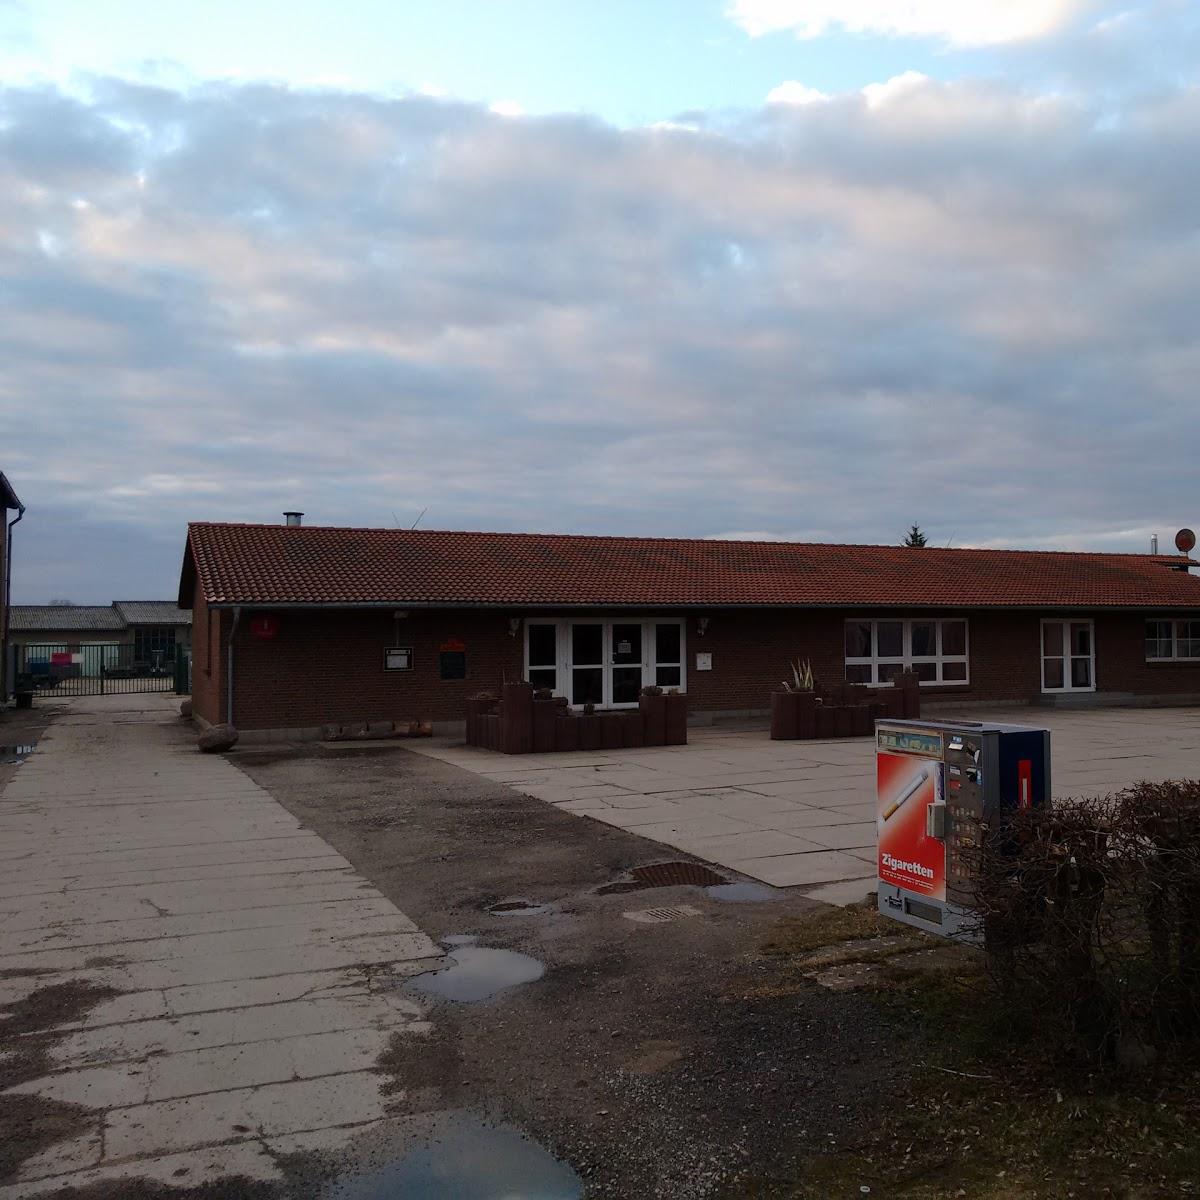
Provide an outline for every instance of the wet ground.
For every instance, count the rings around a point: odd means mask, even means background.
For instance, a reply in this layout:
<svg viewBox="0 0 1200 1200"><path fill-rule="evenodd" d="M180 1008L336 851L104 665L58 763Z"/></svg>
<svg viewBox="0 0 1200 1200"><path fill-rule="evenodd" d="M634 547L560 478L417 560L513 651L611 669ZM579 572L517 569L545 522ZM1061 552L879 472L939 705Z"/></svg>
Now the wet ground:
<svg viewBox="0 0 1200 1200"><path fill-rule="evenodd" d="M432 1032L426 1037L396 1037L382 1065L394 1077L388 1137L372 1135L333 1155L290 1165L301 1194L352 1200L394 1197L466 1200L478 1196L549 1200L565 1197L669 1197L772 1196L769 1180L797 1158L836 1145L875 1113L875 1088L904 1061L906 1035L867 997L772 986L777 967L759 951L781 918L815 911L811 901L722 871L720 880L648 888L632 871L682 856L619 829L579 818L447 764L393 748L351 756L310 748L237 751L229 757L346 857L376 887L447 948L449 963L416 979L377 980L431 1005ZM325 1191L304 1191L318 1177ZM738 1190L752 1176L753 1192Z"/></svg>

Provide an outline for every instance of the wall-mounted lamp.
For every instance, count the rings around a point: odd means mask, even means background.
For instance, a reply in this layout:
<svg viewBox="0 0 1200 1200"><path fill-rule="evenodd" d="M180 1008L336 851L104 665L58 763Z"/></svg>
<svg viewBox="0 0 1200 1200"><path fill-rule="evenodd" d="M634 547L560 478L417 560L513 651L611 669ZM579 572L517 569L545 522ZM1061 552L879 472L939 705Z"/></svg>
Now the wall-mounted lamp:
<svg viewBox="0 0 1200 1200"><path fill-rule="evenodd" d="M697 631L699 636L706 636L710 618L706 616L702 616L697 618Z"/></svg>
<svg viewBox="0 0 1200 1200"><path fill-rule="evenodd" d="M509 619L508 626L508 630L509 636L515 638L521 630L521 618L515 617Z"/></svg>

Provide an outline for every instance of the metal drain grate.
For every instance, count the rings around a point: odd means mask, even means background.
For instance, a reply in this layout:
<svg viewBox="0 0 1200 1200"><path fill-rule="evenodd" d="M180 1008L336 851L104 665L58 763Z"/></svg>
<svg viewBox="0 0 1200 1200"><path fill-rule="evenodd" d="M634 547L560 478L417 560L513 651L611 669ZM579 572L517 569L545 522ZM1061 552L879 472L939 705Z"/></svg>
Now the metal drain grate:
<svg viewBox="0 0 1200 1200"><path fill-rule="evenodd" d="M701 910L687 905L663 906L642 910L627 912L623 914L625 918L637 923L648 924L666 923L685 918L701 915Z"/></svg>
<svg viewBox="0 0 1200 1200"><path fill-rule="evenodd" d="M697 886L704 887L722 885L728 882L727 878L708 867L696 862L682 861L669 861L634 867L628 873L629 879L617 881L600 887L596 892L601 895L616 894L654 888L677 886Z"/></svg>

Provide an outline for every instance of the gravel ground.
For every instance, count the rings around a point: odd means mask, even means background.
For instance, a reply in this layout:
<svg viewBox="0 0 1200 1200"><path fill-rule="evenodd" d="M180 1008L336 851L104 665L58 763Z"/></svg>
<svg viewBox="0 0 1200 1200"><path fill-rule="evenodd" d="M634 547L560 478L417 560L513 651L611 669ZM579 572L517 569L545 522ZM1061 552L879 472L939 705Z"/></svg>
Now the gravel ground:
<svg viewBox="0 0 1200 1200"><path fill-rule="evenodd" d="M347 857L360 872L435 938L474 935L481 946L519 951L546 964L543 977L475 1004L433 1001L434 1037L396 1042L380 1067L392 1073L397 1115L463 1110L511 1124L571 1165L584 1180L586 1197L707 1197L774 1194L768 1181L797 1157L830 1148L877 1115L888 1077L904 1073L905 1035L869 998L812 987L773 996L770 984L777 967L758 952L780 919L815 911L799 896L752 904L718 904L699 888L680 887L600 896L594 891L630 867L680 855L612 827L579 818L448 765L391 746L343 749L317 747L237 751L230 758ZM382 1166L391 1150L377 1139L333 1160L298 1159L289 1166L300 1193L311 1195L317 1172L341 1175ZM637 925L621 915L627 911L683 903L701 914L663 924ZM489 904L520 898L548 906L535 916L488 913ZM738 1187L743 1178L755 1179L752 1193Z"/></svg>

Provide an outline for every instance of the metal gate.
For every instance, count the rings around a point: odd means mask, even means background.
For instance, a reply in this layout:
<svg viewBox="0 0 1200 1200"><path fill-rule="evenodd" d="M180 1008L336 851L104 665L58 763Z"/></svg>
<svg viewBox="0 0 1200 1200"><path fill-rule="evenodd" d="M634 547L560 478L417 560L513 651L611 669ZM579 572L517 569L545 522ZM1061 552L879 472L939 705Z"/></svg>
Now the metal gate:
<svg viewBox="0 0 1200 1200"><path fill-rule="evenodd" d="M128 643L73 643L16 646L15 690L19 692L39 692L63 696L76 696L177 691L177 667L186 665L185 650L178 646L139 653L137 647Z"/></svg>

